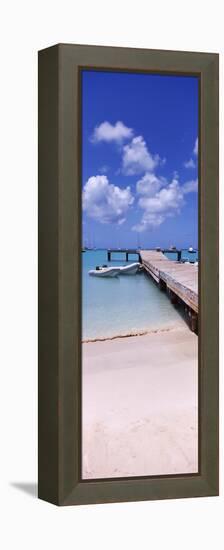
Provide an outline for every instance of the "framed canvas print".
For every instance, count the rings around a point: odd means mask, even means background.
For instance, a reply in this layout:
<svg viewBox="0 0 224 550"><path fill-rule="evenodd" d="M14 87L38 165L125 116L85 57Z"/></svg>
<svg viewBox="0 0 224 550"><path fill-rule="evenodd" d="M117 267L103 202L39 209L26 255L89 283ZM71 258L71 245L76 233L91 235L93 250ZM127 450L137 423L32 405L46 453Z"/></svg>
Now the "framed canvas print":
<svg viewBox="0 0 224 550"><path fill-rule="evenodd" d="M84 46L60 44L39 52L39 498L61 505L218 495L218 54Z"/></svg>

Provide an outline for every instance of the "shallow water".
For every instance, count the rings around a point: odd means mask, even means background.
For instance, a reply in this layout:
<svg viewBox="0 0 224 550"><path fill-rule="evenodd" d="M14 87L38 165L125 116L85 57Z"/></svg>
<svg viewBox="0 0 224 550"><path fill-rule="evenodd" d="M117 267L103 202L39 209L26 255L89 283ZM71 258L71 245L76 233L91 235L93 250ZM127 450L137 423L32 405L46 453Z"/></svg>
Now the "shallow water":
<svg viewBox="0 0 224 550"><path fill-rule="evenodd" d="M110 262L107 261L107 250L93 250L82 253L82 339L107 338L119 335L127 335L129 334L174 327L183 325L184 321L179 310L175 309L166 294L160 291L155 283L145 273L141 273L134 276L120 276L116 278L103 278L91 277L88 273L90 269L94 269L98 265L106 264L111 266L122 265L127 265L127 262L119 260L119 255L114 255L114 260ZM129 262L138 261L137 256L132 256ZM189 255L191 260L196 260L195 255ZM172 259L176 259L174 253Z"/></svg>

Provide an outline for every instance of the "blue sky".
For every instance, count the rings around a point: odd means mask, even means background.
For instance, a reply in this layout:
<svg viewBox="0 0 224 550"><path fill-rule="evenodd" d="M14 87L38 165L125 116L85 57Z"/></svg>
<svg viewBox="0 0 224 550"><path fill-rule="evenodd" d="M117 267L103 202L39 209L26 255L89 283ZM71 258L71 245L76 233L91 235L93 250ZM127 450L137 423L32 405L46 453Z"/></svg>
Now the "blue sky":
<svg viewBox="0 0 224 550"><path fill-rule="evenodd" d="M82 73L82 177L83 243L87 246L102 247L166 247L173 245L184 248L198 245L198 161L198 77L173 76L133 73L85 70Z"/></svg>

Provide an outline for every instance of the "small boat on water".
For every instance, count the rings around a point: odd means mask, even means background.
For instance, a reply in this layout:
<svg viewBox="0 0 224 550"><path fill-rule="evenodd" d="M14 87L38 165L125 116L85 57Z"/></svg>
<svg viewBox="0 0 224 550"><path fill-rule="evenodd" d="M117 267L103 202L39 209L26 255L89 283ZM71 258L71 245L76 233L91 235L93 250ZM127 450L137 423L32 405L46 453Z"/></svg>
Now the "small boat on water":
<svg viewBox="0 0 224 550"><path fill-rule="evenodd" d="M134 275L139 271L140 267L140 263L136 262L129 265L123 266L120 267L120 274L125 275Z"/></svg>
<svg viewBox="0 0 224 550"><path fill-rule="evenodd" d="M95 270L91 270L89 271L89 275L99 277L104 277L102 278L109 277L116 277L118 276L120 272L120 267L116 268L104 266L97 266Z"/></svg>
<svg viewBox="0 0 224 550"><path fill-rule="evenodd" d="M91 270L89 271L89 275L100 277L115 277L119 275L135 275L141 268L140 263L136 262L129 265L123 266L112 267L108 267L107 265L100 266L96 266L96 270Z"/></svg>

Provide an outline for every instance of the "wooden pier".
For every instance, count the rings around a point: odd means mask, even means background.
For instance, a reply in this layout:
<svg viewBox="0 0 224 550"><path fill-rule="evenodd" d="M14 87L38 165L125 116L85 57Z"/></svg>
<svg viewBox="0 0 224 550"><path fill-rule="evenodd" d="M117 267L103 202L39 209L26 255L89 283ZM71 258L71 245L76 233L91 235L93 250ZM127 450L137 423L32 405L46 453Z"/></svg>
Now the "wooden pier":
<svg viewBox="0 0 224 550"><path fill-rule="evenodd" d="M152 250L140 250L139 253L141 263L146 271L156 282L159 286L161 290L166 290L170 297L172 303L176 304L181 301L184 303L191 330L197 333L198 315L198 266L193 264L170 260L164 255L162 251Z"/></svg>
<svg viewBox="0 0 224 550"><path fill-rule="evenodd" d="M139 250L135 249L108 249L107 252L107 260L110 261L113 259L112 256L114 254L124 254L125 256L125 261L129 261L129 255L137 255L139 259L139 261L141 261L140 257L140 253ZM121 257L120 260L122 259Z"/></svg>

